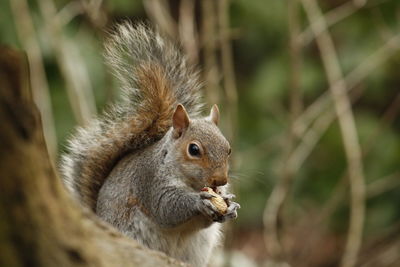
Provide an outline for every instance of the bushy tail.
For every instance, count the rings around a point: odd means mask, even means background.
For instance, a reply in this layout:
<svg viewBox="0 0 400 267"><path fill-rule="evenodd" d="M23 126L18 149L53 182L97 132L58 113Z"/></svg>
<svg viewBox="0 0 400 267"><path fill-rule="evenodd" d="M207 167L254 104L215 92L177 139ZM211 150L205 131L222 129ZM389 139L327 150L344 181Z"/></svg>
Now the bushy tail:
<svg viewBox="0 0 400 267"><path fill-rule="evenodd" d="M186 61L174 44L162 38L158 33L143 25L133 26L127 23L119 26L106 45L106 56L107 62L121 83L123 92L123 98L101 117L94 120L89 126L78 129L76 134L69 140L69 153L62 157L61 168L66 185L83 204L94 210L100 188L106 178L115 165L126 153L140 149L153 143L162 138L172 124L172 116L177 103L183 104L191 116L197 116L201 108L199 92L200 86L197 73Z"/></svg>

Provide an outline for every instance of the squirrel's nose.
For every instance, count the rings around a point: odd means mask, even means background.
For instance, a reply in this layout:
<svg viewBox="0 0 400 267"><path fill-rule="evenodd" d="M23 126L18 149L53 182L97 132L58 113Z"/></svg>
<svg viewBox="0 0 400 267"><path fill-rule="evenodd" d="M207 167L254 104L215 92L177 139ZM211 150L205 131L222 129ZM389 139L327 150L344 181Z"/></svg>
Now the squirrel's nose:
<svg viewBox="0 0 400 267"><path fill-rule="evenodd" d="M227 184L228 180L227 169L224 169L216 171L212 176L211 176L209 180L209 184L214 187L217 186L221 186Z"/></svg>
<svg viewBox="0 0 400 267"><path fill-rule="evenodd" d="M212 185L213 187L218 186L222 186L226 184L227 184L227 177L213 177L211 183L212 181Z"/></svg>

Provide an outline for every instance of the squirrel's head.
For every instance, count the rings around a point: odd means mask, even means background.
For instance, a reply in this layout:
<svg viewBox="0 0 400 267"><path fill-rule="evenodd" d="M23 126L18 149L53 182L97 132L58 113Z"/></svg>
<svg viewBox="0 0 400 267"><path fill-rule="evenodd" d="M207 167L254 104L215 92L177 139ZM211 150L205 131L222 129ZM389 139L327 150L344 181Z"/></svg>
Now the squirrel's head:
<svg viewBox="0 0 400 267"><path fill-rule="evenodd" d="M225 185L228 180L228 159L231 152L230 145L217 126L219 119L219 111L216 105L213 106L208 117L199 119L190 119L188 114L183 106L179 104L175 110L172 120L172 134L171 138L174 139L174 156L177 160L177 166L185 178L185 182L196 190L203 188L204 186L213 187Z"/></svg>

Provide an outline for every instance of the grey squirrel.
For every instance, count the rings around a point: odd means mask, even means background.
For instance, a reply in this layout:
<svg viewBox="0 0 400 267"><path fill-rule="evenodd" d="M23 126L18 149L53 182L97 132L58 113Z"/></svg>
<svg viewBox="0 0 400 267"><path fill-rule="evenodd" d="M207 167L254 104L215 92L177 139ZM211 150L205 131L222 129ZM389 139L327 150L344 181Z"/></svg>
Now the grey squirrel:
<svg viewBox="0 0 400 267"><path fill-rule="evenodd" d="M230 145L218 128L219 112L217 106L213 106L209 116L203 119L199 115L202 105L200 99L200 84L197 71L189 65L174 44L162 38L159 33L141 24L134 26L129 23L120 24L106 45L106 59L121 83L124 98L112 107L101 117L92 121L87 127L79 128L76 133L69 141L69 152L62 157L61 169L66 186L83 205L90 208L101 218L148 248L158 250L195 266L205 266L220 236L220 223L237 217L237 209L241 206L230 200L235 196L227 193L228 159L231 152ZM224 199L228 206L226 213L221 214L211 202L213 195L200 190L206 186L215 189Z"/></svg>

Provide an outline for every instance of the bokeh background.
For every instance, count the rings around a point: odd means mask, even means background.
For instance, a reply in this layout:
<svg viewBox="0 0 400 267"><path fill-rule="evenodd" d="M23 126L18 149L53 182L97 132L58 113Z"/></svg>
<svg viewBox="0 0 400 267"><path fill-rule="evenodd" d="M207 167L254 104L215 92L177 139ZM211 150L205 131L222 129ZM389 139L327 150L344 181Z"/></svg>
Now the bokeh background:
<svg viewBox="0 0 400 267"><path fill-rule="evenodd" d="M134 22L145 21L157 26L164 35L180 43L190 62L199 65L204 81L204 97L208 104L218 103L222 112L221 128L232 144L233 149L231 182L241 207L238 220L226 226L225 246L215 253L210 266L400 266L400 120L398 114L400 110L400 1L394 0L197 0L166 1L160 0L69 1L59 0L2 0L0 4L0 43L27 51L34 97L42 116L49 151L55 163L66 148L66 140L76 125L84 125L108 104L118 98L118 84L102 61L103 43L115 23L130 20Z"/></svg>

